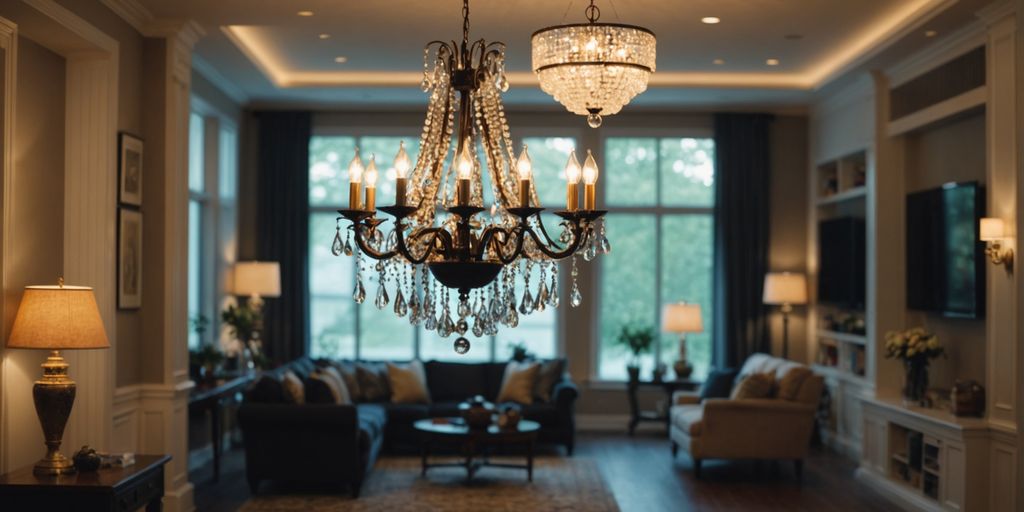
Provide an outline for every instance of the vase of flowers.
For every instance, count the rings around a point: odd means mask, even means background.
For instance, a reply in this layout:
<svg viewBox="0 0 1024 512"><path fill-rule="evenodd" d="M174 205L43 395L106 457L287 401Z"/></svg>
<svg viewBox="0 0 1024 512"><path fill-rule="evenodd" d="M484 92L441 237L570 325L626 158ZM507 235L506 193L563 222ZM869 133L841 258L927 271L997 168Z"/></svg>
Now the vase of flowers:
<svg viewBox="0 0 1024 512"><path fill-rule="evenodd" d="M929 383L928 378L928 367L931 360L946 354L936 335L927 332L924 328L918 327L904 331L891 331L886 334L886 357L890 359L897 359L903 362L905 373L903 395L905 404L926 405L925 399Z"/></svg>
<svg viewBox="0 0 1024 512"><path fill-rule="evenodd" d="M631 381L639 381L639 370L640 356L645 353L649 352L654 342L656 334L653 328L649 326L641 326L623 325L616 339L618 344L627 348L633 356L627 366L627 371Z"/></svg>

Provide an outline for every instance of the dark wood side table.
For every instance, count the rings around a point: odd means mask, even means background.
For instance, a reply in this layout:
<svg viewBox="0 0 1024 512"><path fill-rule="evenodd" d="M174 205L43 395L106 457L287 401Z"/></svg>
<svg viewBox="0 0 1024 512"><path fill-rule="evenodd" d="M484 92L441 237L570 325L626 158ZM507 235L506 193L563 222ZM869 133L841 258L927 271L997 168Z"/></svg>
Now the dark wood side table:
<svg viewBox="0 0 1024 512"><path fill-rule="evenodd" d="M236 394L245 390L252 381L254 377L246 375L223 380L208 384L198 384L192 389L189 400L189 414L200 414L209 412L211 419L211 435L213 447L213 458L214 470L213 481L219 481L220 457L222 449L223 429L222 421L224 404L228 401L233 400Z"/></svg>
<svg viewBox="0 0 1024 512"><path fill-rule="evenodd" d="M167 455L137 455L135 464L125 468L106 468L90 473L80 473L56 477L35 476L31 465L0 476L0 508L10 512L33 511L85 511L110 512L134 511L144 507L147 512L161 511L164 492L164 466L172 458Z"/></svg>
<svg viewBox="0 0 1024 512"><path fill-rule="evenodd" d="M670 419L668 413L664 413L654 410L640 410L638 398L638 391L642 388L662 388L670 401L674 391L692 391L697 390L703 382L689 379L683 380L644 381L632 380L628 381L627 388L630 410L630 421L628 427L629 435L633 435L636 427L641 422L648 421L661 422L668 426Z"/></svg>

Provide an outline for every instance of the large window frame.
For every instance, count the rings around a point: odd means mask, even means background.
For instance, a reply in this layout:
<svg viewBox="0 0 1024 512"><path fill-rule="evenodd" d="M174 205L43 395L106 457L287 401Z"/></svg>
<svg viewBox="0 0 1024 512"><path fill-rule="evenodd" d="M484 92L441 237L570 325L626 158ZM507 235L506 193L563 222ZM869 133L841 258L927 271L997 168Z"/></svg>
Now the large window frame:
<svg viewBox="0 0 1024 512"><path fill-rule="evenodd" d="M419 143L419 131L403 124L392 126L375 126L366 128L345 126L314 126L312 137L353 137L357 142L364 137L389 137L404 138L407 147L417 147ZM517 126L512 138L517 155L525 139L538 138L570 138L575 139L578 157L582 148L585 157L584 141L588 140L584 135L582 129L565 127L522 126ZM563 299L559 308L554 309L555 321L552 327L554 357L565 357L566 349L563 333L566 326L566 316L559 311L569 307L567 293L568 268L564 269L559 266L558 293ZM360 340L364 320L358 310L353 319L354 347L353 355L356 360L364 359ZM500 331L498 335L487 336L487 348L489 356L484 360L493 362L501 360L503 346L499 346ZM422 359L424 336L422 325L413 327L413 358ZM315 215L334 214L340 205L316 205L311 202L309 206L310 219ZM378 155L378 167L382 169L388 168L394 155ZM367 286L368 300L360 307L372 307L372 294L376 288ZM564 204L543 204L546 209L553 210L563 208ZM311 303L315 293L307 286L307 294ZM308 352L313 355L313 341L311 336ZM351 156L342 155L341 159L346 165ZM390 203L391 197L378 199L385 204ZM340 294L350 301L346 289ZM364 162L370 155L362 154ZM353 265L352 274L354 279L356 269ZM563 162L557 171L562 172ZM445 340L455 340L453 335ZM452 358L458 360L452 351ZM309 323L312 328L312 315Z"/></svg>
<svg viewBox="0 0 1024 512"><path fill-rule="evenodd" d="M664 271L662 230L665 217L683 215L710 215L714 226L714 204L707 206L662 206L663 189L660 152L656 152L655 169L657 198L654 206L627 206L609 205L607 201L607 172L611 171L606 160L609 140L615 138L653 138L657 140L668 138L713 139L712 128L687 127L679 129L665 128L602 128L599 137L600 154L596 157L603 177L598 180L597 195L598 207L609 209L609 215L624 214L650 215L654 217L656 246L650 249L655 252L655 286L654 295L658 304L654 313L654 328L658 334L653 351L653 364L664 363L670 367L673 360L663 360L661 337L662 310L664 305L662 276ZM601 375L602 337L600 319L602 308L602 266L598 257L591 265L591 287L593 294L589 326L594 334L590 363L592 383L618 383L622 380ZM711 334L712 325L705 321L704 332ZM611 239L613 251L617 250L614 239ZM675 300L685 300L684 296Z"/></svg>

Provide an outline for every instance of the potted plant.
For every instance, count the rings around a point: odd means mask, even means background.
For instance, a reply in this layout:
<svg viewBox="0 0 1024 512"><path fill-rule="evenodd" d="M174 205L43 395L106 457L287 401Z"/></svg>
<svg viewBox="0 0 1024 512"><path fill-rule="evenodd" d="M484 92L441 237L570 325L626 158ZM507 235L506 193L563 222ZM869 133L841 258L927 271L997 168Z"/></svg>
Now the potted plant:
<svg viewBox="0 0 1024 512"><path fill-rule="evenodd" d="M903 391L904 402L909 404L926 405L925 400L928 384L928 368L930 360L946 354L936 335L928 333L924 328L918 327L904 331L891 331L885 334L886 346L886 358L893 359L898 359L903 362L905 371L905 379Z"/></svg>
<svg viewBox="0 0 1024 512"><path fill-rule="evenodd" d="M230 333L242 346L241 355L244 360L240 370L245 371L256 368L262 368L266 366L267 360L262 352L259 337L259 329L262 323L262 316L259 310L246 303L245 305L229 305L222 313L222 320L230 329Z"/></svg>
<svg viewBox="0 0 1024 512"><path fill-rule="evenodd" d="M649 352L655 340L656 336L655 330L649 326L636 326L625 324L621 328L616 340L617 344L625 347L631 352L632 357L627 367L627 371L631 381L639 381L639 360L641 355Z"/></svg>
<svg viewBox="0 0 1024 512"><path fill-rule="evenodd" d="M512 352L511 359L516 362L523 362L532 358L532 354L529 352L525 342L521 341L516 343L510 343L509 346Z"/></svg>

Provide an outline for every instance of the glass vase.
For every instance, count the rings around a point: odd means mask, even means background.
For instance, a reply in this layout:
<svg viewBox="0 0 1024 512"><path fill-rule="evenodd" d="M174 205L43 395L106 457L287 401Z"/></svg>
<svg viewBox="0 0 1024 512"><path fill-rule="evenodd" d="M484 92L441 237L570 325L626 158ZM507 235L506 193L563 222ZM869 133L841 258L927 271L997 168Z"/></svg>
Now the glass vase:
<svg viewBox="0 0 1024 512"><path fill-rule="evenodd" d="M926 395L929 383L927 361L915 361L911 360L904 362L905 370L905 378L903 390L903 396L905 405L927 406Z"/></svg>

